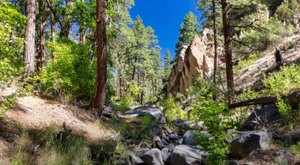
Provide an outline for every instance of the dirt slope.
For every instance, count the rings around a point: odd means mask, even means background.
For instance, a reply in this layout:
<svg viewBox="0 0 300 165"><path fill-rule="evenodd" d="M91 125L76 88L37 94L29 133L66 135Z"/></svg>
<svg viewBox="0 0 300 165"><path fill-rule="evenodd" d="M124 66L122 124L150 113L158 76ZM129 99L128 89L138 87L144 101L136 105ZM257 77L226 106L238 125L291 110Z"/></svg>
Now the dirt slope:
<svg viewBox="0 0 300 165"><path fill-rule="evenodd" d="M272 49L266 52L264 56L256 61L251 65L241 70L240 73L235 76L236 90L240 91L241 90L259 83L262 78L264 74L270 72L274 70L276 66L274 54L275 46L274 49ZM276 46L281 49L280 50L286 63L288 64L293 63L299 63L300 61L300 29L298 29L293 35L282 39L282 42L278 45Z"/></svg>

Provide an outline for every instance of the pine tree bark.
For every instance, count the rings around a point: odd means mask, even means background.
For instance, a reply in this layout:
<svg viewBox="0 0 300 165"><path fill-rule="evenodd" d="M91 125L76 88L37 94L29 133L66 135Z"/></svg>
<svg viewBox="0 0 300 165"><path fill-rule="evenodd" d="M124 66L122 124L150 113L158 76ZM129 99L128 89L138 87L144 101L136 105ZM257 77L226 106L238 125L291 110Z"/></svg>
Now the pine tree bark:
<svg viewBox="0 0 300 165"><path fill-rule="evenodd" d="M36 22L36 0L27 0L26 5L27 19L26 23L25 36L24 58L25 67L25 71L27 75L33 75L34 73L34 67L35 49L35 40Z"/></svg>
<svg viewBox="0 0 300 165"><path fill-rule="evenodd" d="M45 63L45 46L46 38L45 40L46 24L46 20L42 18L40 26L39 37L39 46L37 60L37 71L39 72L44 65Z"/></svg>
<svg viewBox="0 0 300 165"><path fill-rule="evenodd" d="M224 44L225 54L226 72L228 96L228 102L231 103L232 103L232 94L234 91L234 84L233 71L232 52L232 40L230 23L228 11L228 4L226 0L221 0L222 12L223 29L224 37Z"/></svg>
<svg viewBox="0 0 300 165"><path fill-rule="evenodd" d="M214 64L213 81L214 85L217 86L216 79L217 70L218 68L217 69L218 65L217 67L218 61L218 54L217 47L218 49L217 37L217 33L216 16L216 9L215 0L212 0L212 7L213 13L212 11L213 22L214 44ZM213 97L214 100L218 99L217 98L216 94L214 94Z"/></svg>
<svg viewBox="0 0 300 165"><path fill-rule="evenodd" d="M83 27L80 27L79 32L79 42L80 44L84 44L85 42L85 31Z"/></svg>
<svg viewBox="0 0 300 165"><path fill-rule="evenodd" d="M51 36L50 34L51 38L51 41L54 41L55 40L56 30L55 24L56 20L55 22L55 17L53 12L50 12L50 30ZM49 0L50 4L52 4L52 0Z"/></svg>
<svg viewBox="0 0 300 165"><path fill-rule="evenodd" d="M96 20L97 18L96 36L97 50L96 48L97 60L97 71L94 95L91 106L94 108L96 114L101 114L105 107L105 98L106 96L105 89L107 77L106 72L107 68L106 45L106 17L105 8L106 10L105 4L105 0L96 0Z"/></svg>

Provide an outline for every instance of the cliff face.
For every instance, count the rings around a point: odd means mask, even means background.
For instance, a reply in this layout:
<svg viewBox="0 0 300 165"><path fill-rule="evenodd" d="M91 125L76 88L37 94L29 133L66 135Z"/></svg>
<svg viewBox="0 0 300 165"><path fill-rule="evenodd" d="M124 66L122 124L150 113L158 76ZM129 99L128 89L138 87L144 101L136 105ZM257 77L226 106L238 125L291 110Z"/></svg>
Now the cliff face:
<svg viewBox="0 0 300 165"><path fill-rule="evenodd" d="M213 73L214 57L213 43L211 38L213 37L213 33L208 29L204 29L203 36L196 35L194 39L190 45L184 47L179 55L175 64L172 69L167 86L167 92L173 94L180 93L185 94L187 89L192 85L192 79L196 76L211 77Z"/></svg>

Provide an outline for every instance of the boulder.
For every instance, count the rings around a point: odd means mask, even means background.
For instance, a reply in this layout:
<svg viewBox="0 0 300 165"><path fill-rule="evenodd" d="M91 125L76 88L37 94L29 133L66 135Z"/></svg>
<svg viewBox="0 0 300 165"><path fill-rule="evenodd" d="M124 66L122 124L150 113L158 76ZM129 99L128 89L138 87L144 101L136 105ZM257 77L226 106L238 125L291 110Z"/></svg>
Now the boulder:
<svg viewBox="0 0 300 165"><path fill-rule="evenodd" d="M165 146L162 141L160 137L159 136L155 136L153 139L153 146L154 148L163 149Z"/></svg>
<svg viewBox="0 0 300 165"><path fill-rule="evenodd" d="M142 158L142 159L146 165L161 165L165 164L163 162L162 153L159 149L155 148L145 153L145 154Z"/></svg>
<svg viewBox="0 0 300 165"><path fill-rule="evenodd" d="M182 144L193 145L197 145L197 134L202 135L204 137L209 137L212 135L206 131L202 131L198 132L195 130L189 130L183 135L183 139Z"/></svg>
<svg viewBox="0 0 300 165"><path fill-rule="evenodd" d="M235 158L243 158L247 156L254 151L258 149L260 149L265 150L269 148L269 142L270 144L272 138L272 134L268 132L262 131L233 131L228 134L236 134L237 136L227 142L229 143L230 155Z"/></svg>
<svg viewBox="0 0 300 165"><path fill-rule="evenodd" d="M169 159L170 154L168 148L165 148L161 150L162 154L162 158L164 163L169 163L170 160Z"/></svg>
<svg viewBox="0 0 300 165"><path fill-rule="evenodd" d="M148 148L139 148L141 149L137 149L135 152L135 154L137 157L141 157L144 156L146 152L150 151L150 149Z"/></svg>
<svg viewBox="0 0 300 165"><path fill-rule="evenodd" d="M143 160L139 157L138 157L135 155L134 154L130 154L129 158L131 165L140 165L144 164Z"/></svg>
<svg viewBox="0 0 300 165"><path fill-rule="evenodd" d="M185 129L191 129L195 128L196 124L190 121L186 120L178 119L174 119L176 120L172 121L172 124L180 128Z"/></svg>
<svg viewBox="0 0 300 165"><path fill-rule="evenodd" d="M248 130L254 130L261 129L267 126L268 124L278 120L281 119L281 116L275 104L271 104L269 105L265 105L261 107L257 107L254 111L248 118L245 123L244 128Z"/></svg>
<svg viewBox="0 0 300 165"><path fill-rule="evenodd" d="M207 153L204 152L197 149L192 146L188 145L179 145L175 147L171 155L170 156L170 164L173 165L200 165L205 164L205 158L207 157Z"/></svg>
<svg viewBox="0 0 300 165"><path fill-rule="evenodd" d="M130 117L131 117L147 116L148 115L152 117L158 122L164 124L166 123L166 119L164 115L163 114L162 110L158 108L149 106L140 106L142 107L138 107L126 112L125 114Z"/></svg>

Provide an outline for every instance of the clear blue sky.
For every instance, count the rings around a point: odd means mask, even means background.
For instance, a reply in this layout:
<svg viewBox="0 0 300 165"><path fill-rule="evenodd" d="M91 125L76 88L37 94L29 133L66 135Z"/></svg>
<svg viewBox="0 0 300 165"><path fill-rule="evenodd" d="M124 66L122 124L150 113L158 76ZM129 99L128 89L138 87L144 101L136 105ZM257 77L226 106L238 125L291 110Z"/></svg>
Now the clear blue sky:
<svg viewBox="0 0 300 165"><path fill-rule="evenodd" d="M151 26L154 30L156 35L158 36L159 44L162 49L162 57L167 49L170 49L172 57L174 57L174 51L176 43L178 38L180 26L186 14L191 11L196 15L199 23L200 12L196 8L195 4L195 0L135 0L135 5L130 11L131 16L135 21L136 15L140 15L144 22L145 26Z"/></svg>

